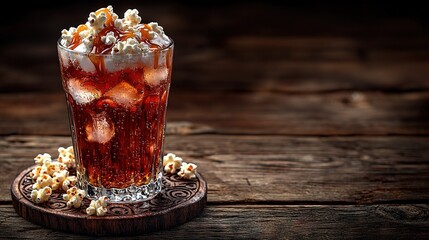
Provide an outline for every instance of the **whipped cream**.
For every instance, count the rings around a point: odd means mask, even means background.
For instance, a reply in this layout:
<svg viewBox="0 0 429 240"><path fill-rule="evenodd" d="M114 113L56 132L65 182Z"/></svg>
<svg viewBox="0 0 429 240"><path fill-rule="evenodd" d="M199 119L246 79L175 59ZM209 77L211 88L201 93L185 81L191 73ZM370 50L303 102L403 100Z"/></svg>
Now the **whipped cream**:
<svg viewBox="0 0 429 240"><path fill-rule="evenodd" d="M165 33L162 27L156 22L151 22L147 24L141 23L142 19L137 9L128 9L124 14L124 18L119 18L117 14L113 12L113 7L109 5L105 8L100 8L99 10L90 13L87 22L78 26L77 28L71 26L68 30L64 29L61 33L61 43L63 46L78 52L86 53L111 54L132 54L145 53L166 47L171 44L171 40Z"/></svg>

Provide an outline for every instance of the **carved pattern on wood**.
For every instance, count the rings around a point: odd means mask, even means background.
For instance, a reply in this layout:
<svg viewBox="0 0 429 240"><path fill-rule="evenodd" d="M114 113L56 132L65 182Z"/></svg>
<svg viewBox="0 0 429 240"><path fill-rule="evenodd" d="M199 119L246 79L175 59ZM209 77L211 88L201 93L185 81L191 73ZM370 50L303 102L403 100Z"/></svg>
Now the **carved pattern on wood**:
<svg viewBox="0 0 429 240"><path fill-rule="evenodd" d="M162 192L152 199L146 202L130 203L109 203L107 207L107 213L104 217L92 216L87 216L86 209L90 203L90 199L84 199L83 204L79 209L68 209L66 205L66 201L62 199L63 192L54 192L48 201L41 204L35 204L30 197L33 183L29 175L34 166L26 169L19 174L12 183L11 192L13 205L18 214L27 220L45 227L73 233L103 236L135 235L170 228L184 223L199 215L203 210L206 204L207 198L207 185L201 174L196 174L197 178L193 180L183 180L178 178L177 175L168 175L163 177L163 188Z"/></svg>
<svg viewBox="0 0 429 240"><path fill-rule="evenodd" d="M163 177L163 190L158 196L146 202L141 202L128 204L109 203L107 208L108 210L106 216L113 215L119 216L128 215L138 215L148 211L159 212L188 201L196 195L200 187L200 182L198 179L190 180L183 180L177 177L177 175L168 175ZM85 209L89 206L90 200L86 198L84 199L83 206L79 209L68 209L65 200L63 200L62 195L66 192L59 192L55 191L47 202L37 205L41 207L53 209L57 211L80 212L86 215ZM30 171L28 171L20 181L19 184L19 190L28 201L32 201L31 196L32 187L33 183L29 175Z"/></svg>

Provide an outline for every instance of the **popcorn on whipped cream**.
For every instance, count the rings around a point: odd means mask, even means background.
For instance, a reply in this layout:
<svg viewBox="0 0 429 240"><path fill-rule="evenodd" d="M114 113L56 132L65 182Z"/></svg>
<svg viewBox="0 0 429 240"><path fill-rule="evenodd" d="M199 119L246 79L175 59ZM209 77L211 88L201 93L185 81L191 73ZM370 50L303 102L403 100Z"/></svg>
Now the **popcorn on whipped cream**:
<svg viewBox="0 0 429 240"><path fill-rule="evenodd" d="M37 204L45 202L48 200L52 193L52 189L48 186L45 187L38 190L33 190L31 193L31 199Z"/></svg>
<svg viewBox="0 0 429 240"><path fill-rule="evenodd" d="M103 196L96 200L92 200L89 207L86 210L87 214L89 215L104 216L107 212L107 204L108 198L109 197Z"/></svg>
<svg viewBox="0 0 429 240"><path fill-rule="evenodd" d="M67 208L73 208L71 207L78 208L82 205L82 202L85 196L86 196L86 192L83 190L79 189L75 186L69 189L68 189L66 194L63 194L63 199L67 201Z"/></svg>
<svg viewBox="0 0 429 240"><path fill-rule="evenodd" d="M78 26L77 28L73 27L61 31L61 44L68 48L79 52L90 53L132 54L139 53L144 53L168 46L171 42L170 38L166 35L162 27L156 22L152 22L147 24L141 23L142 19L137 9L129 9L124 13L124 17L120 18L113 10L113 6L109 6L90 13L87 22Z"/></svg>
<svg viewBox="0 0 429 240"><path fill-rule="evenodd" d="M121 41L116 43L112 49L112 54L127 54L140 53L144 53L149 51L149 46L145 43L139 43L136 39L132 38L129 38L125 41Z"/></svg>

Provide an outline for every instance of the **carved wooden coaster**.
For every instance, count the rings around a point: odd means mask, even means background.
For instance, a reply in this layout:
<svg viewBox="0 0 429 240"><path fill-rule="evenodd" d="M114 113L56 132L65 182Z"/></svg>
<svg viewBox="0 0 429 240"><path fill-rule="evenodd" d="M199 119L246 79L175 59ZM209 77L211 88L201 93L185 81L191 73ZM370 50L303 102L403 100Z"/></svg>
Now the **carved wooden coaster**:
<svg viewBox="0 0 429 240"><path fill-rule="evenodd" d="M30 196L33 183L29 175L31 171L35 166L26 169L19 174L12 183L11 190L12 199L14 207L18 214L27 220L36 224L49 228L72 233L102 236L134 235L166 229L185 223L200 214L203 210L206 204L207 196L207 184L201 175L197 173L197 178L193 180L184 180L180 179L175 175L163 176L163 191L153 199L148 201L130 204L125 204L109 203L107 207L108 211L104 217L90 216L86 215L86 208L90 205L90 200L85 198L83 205L80 209L68 209L66 206L66 201L62 199L63 192L54 192L46 203L36 204L32 201Z"/></svg>

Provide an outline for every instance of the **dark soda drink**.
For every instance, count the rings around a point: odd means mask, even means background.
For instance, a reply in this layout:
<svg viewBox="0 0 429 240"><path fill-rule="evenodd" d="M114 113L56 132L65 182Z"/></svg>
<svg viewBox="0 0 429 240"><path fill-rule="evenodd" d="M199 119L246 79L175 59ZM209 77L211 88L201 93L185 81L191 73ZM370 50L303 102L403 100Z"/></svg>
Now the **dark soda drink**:
<svg viewBox="0 0 429 240"><path fill-rule="evenodd" d="M87 22L75 28L64 29L57 45L61 70L63 87L65 92L76 159L77 185L87 191L88 198L108 197L111 201L120 202L148 200L161 191L162 169L162 161L166 111L172 70L173 42L156 22L142 23L137 9L127 9L122 19L113 11L113 7L109 6L90 13Z"/></svg>
<svg viewBox="0 0 429 240"><path fill-rule="evenodd" d="M110 195L115 195L115 190L135 188L157 182L161 173L166 110L171 76L171 68L172 50L166 50L165 57L166 63L161 66L148 65L143 62L124 67L112 72L102 69L98 69L94 72L88 72L77 66L69 59L70 63L61 63L61 70L68 108L77 162L77 171L79 182L87 183L81 187L86 188L89 194L100 195L104 191L111 191ZM154 55L149 57L155 59Z"/></svg>

